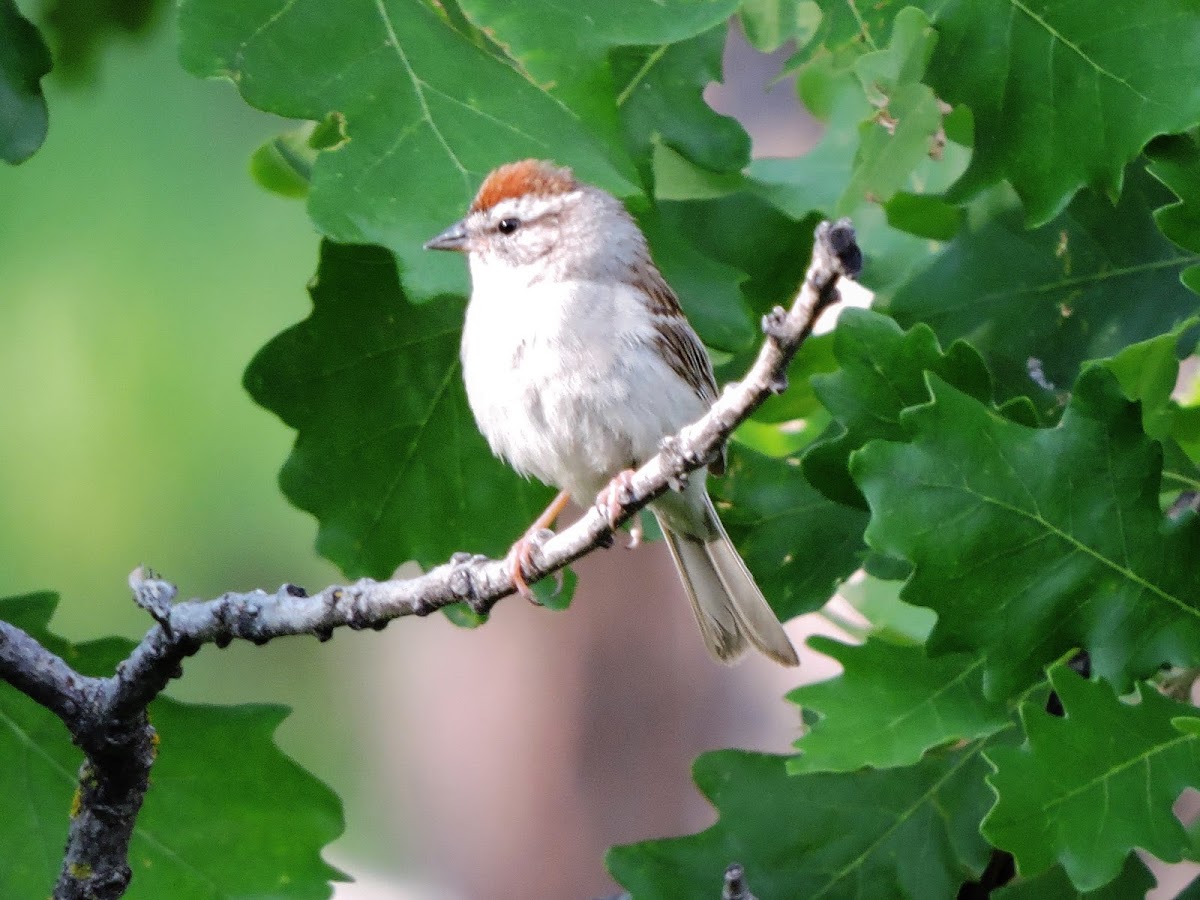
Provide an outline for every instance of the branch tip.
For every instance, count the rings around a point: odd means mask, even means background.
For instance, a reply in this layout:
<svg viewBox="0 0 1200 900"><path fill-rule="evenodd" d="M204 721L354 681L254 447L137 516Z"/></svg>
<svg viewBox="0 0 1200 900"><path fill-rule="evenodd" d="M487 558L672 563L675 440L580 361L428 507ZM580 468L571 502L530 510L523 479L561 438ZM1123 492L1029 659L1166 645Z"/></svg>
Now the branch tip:
<svg viewBox="0 0 1200 900"><path fill-rule="evenodd" d="M169 636L171 632L170 615L173 601L178 592L175 585L162 579L151 569L145 566L138 566L129 574L128 583L133 593L133 600L137 606L150 614Z"/></svg>

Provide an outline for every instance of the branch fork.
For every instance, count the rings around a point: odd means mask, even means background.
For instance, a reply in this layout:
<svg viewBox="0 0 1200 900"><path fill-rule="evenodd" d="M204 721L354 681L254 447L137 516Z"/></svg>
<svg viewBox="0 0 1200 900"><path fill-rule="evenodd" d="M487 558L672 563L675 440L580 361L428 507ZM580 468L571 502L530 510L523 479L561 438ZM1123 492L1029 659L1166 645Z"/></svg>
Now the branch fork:
<svg viewBox="0 0 1200 900"><path fill-rule="evenodd" d="M327 641L337 627L381 629L400 616L423 616L462 601L479 614L487 614L501 598L517 592L510 563L458 552L447 562L416 578L382 581L363 579L310 594L294 584L284 584L273 593L259 590L175 603L177 588L143 566L133 570L128 581L135 601L156 623L110 678L84 677L20 629L0 620L0 677L58 716L85 755L62 868L54 895L57 900L115 900L123 895L131 878L127 852L157 750L157 738L147 716L147 707L181 670L182 662L209 642L223 648L236 638L262 644L281 636L308 634ZM817 226L811 266L790 310L778 307L762 319L765 342L745 379L727 386L705 416L664 441L660 452L635 471L615 479L603 509L592 505L574 525L537 542L524 578L532 584L598 548L612 545L616 529L662 493L685 485L688 474L716 457L734 430L772 394L786 389L788 365L824 310L839 300L837 281L857 275L863 261L849 220ZM741 897L740 873L727 875L727 895Z"/></svg>

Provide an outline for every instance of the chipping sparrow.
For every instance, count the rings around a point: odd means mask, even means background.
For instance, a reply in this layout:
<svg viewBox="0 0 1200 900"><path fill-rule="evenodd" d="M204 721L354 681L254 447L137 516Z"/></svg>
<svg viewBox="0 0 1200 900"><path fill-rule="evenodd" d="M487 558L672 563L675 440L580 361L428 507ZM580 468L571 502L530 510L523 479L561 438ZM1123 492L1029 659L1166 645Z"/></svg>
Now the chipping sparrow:
<svg viewBox="0 0 1200 900"><path fill-rule="evenodd" d="M703 415L717 396L713 370L705 349L683 315L678 300L653 263L643 234L618 200L598 188L577 182L570 170L541 161L527 160L502 166L486 177L465 218L428 242L425 248L466 252L473 286L463 331L462 356L464 380L471 409L492 450L525 476L531 475L563 491L530 532L549 525L571 495L585 501L657 453L662 439ZM651 505L675 560L708 649L716 659L729 663L741 654L748 641L780 664L797 665L795 650L719 522L701 473L694 473L682 492L668 492ZM531 546L526 541L514 556L514 580L524 590L522 564Z"/></svg>

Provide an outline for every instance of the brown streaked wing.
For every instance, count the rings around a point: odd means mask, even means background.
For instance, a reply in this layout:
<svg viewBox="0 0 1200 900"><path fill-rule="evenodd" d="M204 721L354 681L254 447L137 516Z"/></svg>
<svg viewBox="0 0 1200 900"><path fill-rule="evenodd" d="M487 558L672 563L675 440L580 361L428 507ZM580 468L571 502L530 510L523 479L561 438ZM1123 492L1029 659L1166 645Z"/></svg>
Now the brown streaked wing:
<svg viewBox="0 0 1200 900"><path fill-rule="evenodd" d="M701 342L684 315L677 297L658 271L652 265L639 268L640 277L632 285L643 292L648 299L649 308L658 330L656 345L673 370L709 405L716 399L717 391L711 362Z"/></svg>

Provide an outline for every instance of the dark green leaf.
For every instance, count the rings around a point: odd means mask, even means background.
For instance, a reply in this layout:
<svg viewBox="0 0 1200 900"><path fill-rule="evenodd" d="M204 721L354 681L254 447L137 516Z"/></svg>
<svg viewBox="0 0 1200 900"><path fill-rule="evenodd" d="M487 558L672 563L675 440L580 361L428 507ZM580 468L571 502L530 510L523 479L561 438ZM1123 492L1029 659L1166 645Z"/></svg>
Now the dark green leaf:
<svg viewBox="0 0 1200 900"><path fill-rule="evenodd" d="M980 401L990 401L992 386L988 372L978 354L968 345L958 341L943 353L931 329L919 325L904 333L894 321L872 311L845 310L834 333L834 355L841 367L837 372L813 376L812 389L837 422L841 431L819 440L805 454L803 463L806 476L825 495L838 502L865 508L865 500L851 479L848 466L850 454L871 439L902 440L906 434L900 422L901 410L926 402L929 396L924 374L931 370Z"/></svg>
<svg viewBox="0 0 1200 900"><path fill-rule="evenodd" d="M284 707L255 705L220 707L189 705L162 696L150 706L150 716L160 741L149 790L131 842L129 862L134 874L128 900L209 900L214 897L328 898L330 882L344 877L320 858L321 849L342 834L341 802L329 789L278 750L272 735L288 711ZM68 816L82 758L59 719L7 685L0 682L0 843L5 847L5 864L0 867L0 895L11 898L48 896L60 868L69 821ZM80 644L69 643L49 632L49 621L58 599L51 593L0 600L0 618L22 628L85 674L110 675L115 664L130 652L131 642L114 638Z"/></svg>
<svg viewBox="0 0 1200 900"><path fill-rule="evenodd" d="M913 765L930 749L959 740L975 741L1011 725L1005 702L985 701L982 693L983 659L966 654L949 654L930 659L921 645L898 646L874 638L861 645L849 645L821 636L810 638L808 646L839 661L844 671L835 678L796 689L787 698L807 711L820 713L820 720L795 744L801 753L787 762L789 773L851 772L864 767L883 768Z"/></svg>
<svg viewBox="0 0 1200 900"><path fill-rule="evenodd" d="M1192 563L1200 547L1200 523L1191 521L1165 534L1158 501L1162 460L1160 447L1143 434L1139 407L1125 400L1113 376L1098 366L1084 373L1059 426L1037 430L1006 420L934 375L928 375L933 401L901 413L900 424L911 444L872 441L852 458L851 469L872 510L866 541L881 552L908 560L915 567L901 598L934 609L939 617L929 642L932 653L966 649L987 654L988 696L1005 696L1038 678L1043 666L1077 646L1089 650L1095 672L1122 687L1153 672L1164 662L1190 666L1200 661L1200 580Z"/></svg>
<svg viewBox="0 0 1200 900"><path fill-rule="evenodd" d="M460 6L473 23L501 42L506 50L532 78L614 146L619 145L618 96L629 89L623 66L615 86L608 55L615 49L650 45L657 49L684 41L704 32L724 32L724 21L736 10L739 0L663 0L653 3L623 4L616 3L580 4L535 0L515 4L504 0L459 0ZM693 92L697 100L703 85L696 85ZM675 110L672 119L678 121L680 110ZM710 110L705 118L716 118Z"/></svg>
<svg viewBox="0 0 1200 900"><path fill-rule="evenodd" d="M612 55L613 80L618 87L617 101L628 149L641 171L644 183L650 183L653 148L660 142L701 168L720 173L740 171L749 161L750 139L737 120L716 113L703 99L702 92L709 83L721 78L721 63L727 29L721 25L695 37L678 43L616 49Z"/></svg>
<svg viewBox="0 0 1200 900"><path fill-rule="evenodd" d="M17 164L29 158L41 145L45 138L48 124L47 107L39 80L51 70L51 56L37 28L20 14L14 0L0 0L0 158L11 164Z"/></svg>
<svg viewBox="0 0 1200 900"><path fill-rule="evenodd" d="M651 246L655 261L677 294L688 319L704 342L713 347L730 351L748 348L754 343L758 334L751 319L750 311L741 293L741 284L747 277L744 272L706 253L679 230L661 208L634 204L631 209Z"/></svg>
<svg viewBox="0 0 1200 900"><path fill-rule="evenodd" d="M1063 869L1056 867L1034 878L1022 879L1001 888L991 894L992 900L1127 900L1144 897L1155 884L1156 880L1144 863L1135 854L1129 854L1118 877L1096 891L1081 892L1074 887ZM1182 893L1175 900L1184 900Z"/></svg>
<svg viewBox="0 0 1200 900"><path fill-rule="evenodd" d="M1176 896L1176 900L1200 900L1200 878L1196 878Z"/></svg>
<svg viewBox="0 0 1200 900"><path fill-rule="evenodd" d="M551 497L544 487L524 481L492 456L469 411L461 377L458 352L464 304L452 299L414 306L401 291L393 259L383 249L325 243L312 294L314 307L312 316L273 339L250 364L244 381L253 398L298 431L295 447L280 475L281 487L293 503L318 517L318 550L351 576L389 577L400 563L410 559L429 567L460 551L500 553L519 536Z"/></svg>
<svg viewBox="0 0 1200 900"><path fill-rule="evenodd" d="M1039 704L1026 704L1020 712L1028 740L1021 748L994 748L987 757L997 771L988 778L999 798L981 826L985 836L997 846L1012 853L1023 876L1036 876L1058 861L1079 891L1096 890L1118 876L1130 851L1138 846L1167 862L1179 861L1190 848L1190 839L1171 808L1185 787L1200 787L1200 722L1195 707L1169 699L1149 685L1139 684L1137 703L1121 703L1107 683L1085 680L1063 665L1050 669L1050 681L1065 710L1065 717L1051 716Z"/></svg>
<svg viewBox="0 0 1200 900"><path fill-rule="evenodd" d="M760 338L759 317L777 305L790 306L803 279L811 256L813 233L819 219L813 214L798 220L784 214L760 197L743 190L722 197L686 202L660 202L664 223L673 231L685 236L705 256L735 268L743 276L739 288L755 314L750 327L753 344L757 346Z"/></svg>
<svg viewBox="0 0 1200 900"><path fill-rule="evenodd" d="M467 278L461 260L422 251L422 243L462 215L483 176L497 164L525 157L551 158L574 167L580 177L627 196L633 170L621 152L600 145L582 120L528 75L473 42L421 0L354 0L333 4L315 0L256 0L231 6L223 0L186 0L180 10L181 58L186 68L202 77L229 77L250 105L293 118L320 120L335 112L344 117L348 139L339 149L319 154L313 169L308 209L321 232L337 241L386 245L400 258L409 295L418 301L449 292L465 293Z"/></svg>
<svg viewBox="0 0 1200 900"><path fill-rule="evenodd" d="M962 198L1003 178L1010 182L1022 199L1028 221L1040 226L1059 214L1081 186L1114 198L1121 189L1124 169L1154 135L1185 130L1200 121L1200 22L1193 0L1141 0L1134 16L1126 7L1103 0L1080 0L1076 2L981 6L967 0L927 0L939 37L926 82L948 103L970 106L975 123L974 152L969 167L953 193ZM1170 47L1168 54L1151 50Z"/></svg>
<svg viewBox="0 0 1200 900"><path fill-rule="evenodd" d="M700 756L694 767L695 782L721 815L718 823L700 834L612 848L607 858L609 870L638 900L691 900L711 895L729 861L744 864L753 893L764 900L895 898L899 900L937 900L954 898L961 882L980 873L987 858L987 847L978 834L978 822L990 798L983 782L984 765L977 746L942 756L930 756L912 768L844 774L786 775L784 757L725 750Z"/></svg>
<svg viewBox="0 0 1200 900"><path fill-rule="evenodd" d="M785 423L801 418L817 417L823 410L812 387L813 376L837 371L838 363L833 354L835 332L809 338L801 346L788 370L788 389L781 394L772 395L754 415L754 420L771 423Z"/></svg>
<svg viewBox="0 0 1200 900"><path fill-rule="evenodd" d="M832 502L808 484L794 458L772 459L733 445L730 450L726 477L710 481L727 529L772 607L783 620L820 608L831 597L838 584L859 567L863 551L862 534L867 520L864 513Z"/></svg>
<svg viewBox="0 0 1200 900"><path fill-rule="evenodd" d="M899 289L886 309L905 327L920 321L931 325L944 344L965 337L982 353L999 385L1001 395L1027 394L1053 405L1029 374L1035 367L1057 391L1072 384L1084 360L1111 356L1130 343L1162 334L1200 309L1200 300L1179 284L1179 273L1200 258L1180 251L1151 227L1151 208L1167 199L1164 189L1137 169L1130 172L1120 203L1114 208L1107 200L1090 192L1081 193L1061 217L1034 231L1026 231L1018 210L1009 206L994 214L974 215L967 228L931 264Z"/></svg>

